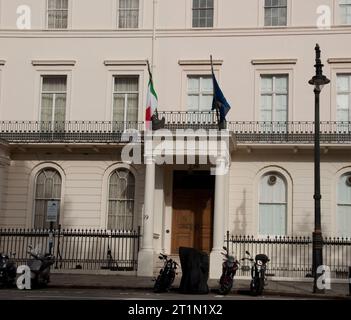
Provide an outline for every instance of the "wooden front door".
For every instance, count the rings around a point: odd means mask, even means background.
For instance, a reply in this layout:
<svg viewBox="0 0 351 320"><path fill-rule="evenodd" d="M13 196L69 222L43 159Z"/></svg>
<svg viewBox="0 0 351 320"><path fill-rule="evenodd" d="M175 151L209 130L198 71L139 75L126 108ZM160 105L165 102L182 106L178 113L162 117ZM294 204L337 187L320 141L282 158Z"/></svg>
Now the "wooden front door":
<svg viewBox="0 0 351 320"><path fill-rule="evenodd" d="M209 253L212 247L213 206L213 180L211 176L201 172L196 174L190 175L186 172L178 172L173 187L173 210L172 233L172 253L178 254L179 247L189 247ZM182 174L183 176L179 179Z"/></svg>

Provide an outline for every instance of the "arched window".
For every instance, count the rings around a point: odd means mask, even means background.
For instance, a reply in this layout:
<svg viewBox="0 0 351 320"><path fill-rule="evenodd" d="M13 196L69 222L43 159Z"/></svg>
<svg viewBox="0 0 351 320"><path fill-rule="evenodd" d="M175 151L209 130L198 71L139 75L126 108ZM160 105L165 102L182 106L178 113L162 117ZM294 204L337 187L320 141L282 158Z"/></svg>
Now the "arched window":
<svg viewBox="0 0 351 320"><path fill-rule="evenodd" d="M58 171L52 168L45 168L38 173L36 180L35 192L34 223L34 228L50 228L50 222L47 222L48 201L54 201L58 204L57 209L58 217L57 215L57 220L59 223L59 219L61 196L61 192L62 180L60 175ZM56 227L58 223L54 223L54 228Z"/></svg>
<svg viewBox="0 0 351 320"><path fill-rule="evenodd" d="M337 198L337 235L341 237L351 237L351 172L341 176L338 183Z"/></svg>
<svg viewBox="0 0 351 320"><path fill-rule="evenodd" d="M275 173L267 173L261 177L259 189L259 235L287 235L287 189L285 180L279 175Z"/></svg>
<svg viewBox="0 0 351 320"><path fill-rule="evenodd" d="M113 230L132 230L133 228L134 209L135 187L135 178L133 174L128 170L124 168L121 168L116 170L111 174L109 182L108 216L108 229Z"/></svg>

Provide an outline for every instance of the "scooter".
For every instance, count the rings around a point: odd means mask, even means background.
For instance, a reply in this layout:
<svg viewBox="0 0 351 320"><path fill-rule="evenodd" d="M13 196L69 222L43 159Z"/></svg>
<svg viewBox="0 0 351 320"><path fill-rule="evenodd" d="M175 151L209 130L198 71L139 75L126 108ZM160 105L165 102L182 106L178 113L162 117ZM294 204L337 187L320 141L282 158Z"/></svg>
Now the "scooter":
<svg viewBox="0 0 351 320"><path fill-rule="evenodd" d="M159 259L164 261L164 267L160 269L160 273L155 281L154 287L153 290L155 293L165 292L169 291L170 288L175 279L176 271L178 264L177 262L173 260L168 258L168 256L161 253L159 256Z"/></svg>
<svg viewBox="0 0 351 320"><path fill-rule="evenodd" d="M257 254L254 260L251 255L247 250L246 253L249 257L242 258L243 262L245 260L249 260L251 263L251 277L252 279L250 284L250 288L251 294L256 295L254 296L261 295L263 292L264 287L266 284L266 265L270 260L267 255L263 254Z"/></svg>
<svg viewBox="0 0 351 320"><path fill-rule="evenodd" d="M47 286L50 281L50 267L54 264L55 260L54 256L48 253L44 254L39 253L39 249L33 250L32 246L29 246L30 250L28 253L33 259L28 260L27 264L31 271L31 281L33 288L38 287L43 287Z"/></svg>
<svg viewBox="0 0 351 320"><path fill-rule="evenodd" d="M15 286L16 275L16 271L17 269L15 263L10 259L8 255L1 253L0 254L0 287L11 287ZM11 253L10 256L14 257L16 253Z"/></svg>
<svg viewBox="0 0 351 320"><path fill-rule="evenodd" d="M222 265L222 275L221 275L219 283L220 283L219 294L224 295L228 294L231 290L233 285L233 279L240 263L238 261L234 256L230 255L229 256L228 248L224 247L223 248L225 252L221 254L224 256L224 261Z"/></svg>

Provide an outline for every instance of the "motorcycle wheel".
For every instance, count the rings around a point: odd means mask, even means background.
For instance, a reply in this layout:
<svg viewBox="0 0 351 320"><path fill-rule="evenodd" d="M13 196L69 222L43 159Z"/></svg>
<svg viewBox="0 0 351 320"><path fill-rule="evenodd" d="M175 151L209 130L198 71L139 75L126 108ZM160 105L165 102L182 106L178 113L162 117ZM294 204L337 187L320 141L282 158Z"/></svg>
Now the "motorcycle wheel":
<svg viewBox="0 0 351 320"><path fill-rule="evenodd" d="M220 281L221 286L220 286L219 290L219 294L223 295L227 295L231 290L233 285L233 280L231 279L221 278Z"/></svg>
<svg viewBox="0 0 351 320"><path fill-rule="evenodd" d="M164 292L166 291L165 287L164 278L161 273L161 275L158 276L156 280L154 285L153 292L158 293Z"/></svg>
<svg viewBox="0 0 351 320"><path fill-rule="evenodd" d="M11 288L15 287L15 284L16 278L11 276L11 277L8 278L6 282L6 286L7 288Z"/></svg>
<svg viewBox="0 0 351 320"><path fill-rule="evenodd" d="M264 279L262 278L257 278L253 280L252 280L250 285L250 289L251 293L255 296L262 295L264 286Z"/></svg>

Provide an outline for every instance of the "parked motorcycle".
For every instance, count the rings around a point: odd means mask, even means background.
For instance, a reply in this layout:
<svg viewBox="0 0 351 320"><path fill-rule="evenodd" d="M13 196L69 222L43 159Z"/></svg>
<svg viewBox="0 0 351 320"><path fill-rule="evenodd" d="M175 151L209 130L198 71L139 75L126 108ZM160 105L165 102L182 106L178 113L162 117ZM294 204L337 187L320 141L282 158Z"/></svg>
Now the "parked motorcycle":
<svg viewBox="0 0 351 320"><path fill-rule="evenodd" d="M154 288L153 290L155 293L166 292L170 289L171 286L174 281L178 264L177 262L169 258L168 257L168 256L161 253L159 256L159 259L164 261L164 266L160 269L160 273L155 281Z"/></svg>
<svg viewBox="0 0 351 320"><path fill-rule="evenodd" d="M30 259L27 263L31 271L31 282L33 288L38 287L45 287L50 281L50 267L54 264L55 260L54 256L48 253L44 254L41 254L38 249L33 250L32 246L29 246L30 250L28 253L34 259Z"/></svg>
<svg viewBox="0 0 351 320"><path fill-rule="evenodd" d="M249 257L242 258L243 262L245 260L249 260L251 263L251 275L252 279L250 285L250 290L253 295L258 296L256 295L261 295L263 292L264 287L266 284L266 265L270 260L267 255L263 254L257 254L254 260L251 255L247 250L246 253Z"/></svg>
<svg viewBox="0 0 351 320"><path fill-rule="evenodd" d="M15 264L13 260L6 254L0 253L0 287L11 287L15 285L16 275L16 271L17 269ZM15 257L15 252L9 255Z"/></svg>
<svg viewBox="0 0 351 320"><path fill-rule="evenodd" d="M234 256L230 255L227 248L223 246L223 248L225 252L221 254L224 256L224 261L222 265L222 275L221 275L219 283L220 283L219 294L224 295L228 294L231 290L233 285L233 280L237 270L240 263L238 261Z"/></svg>

